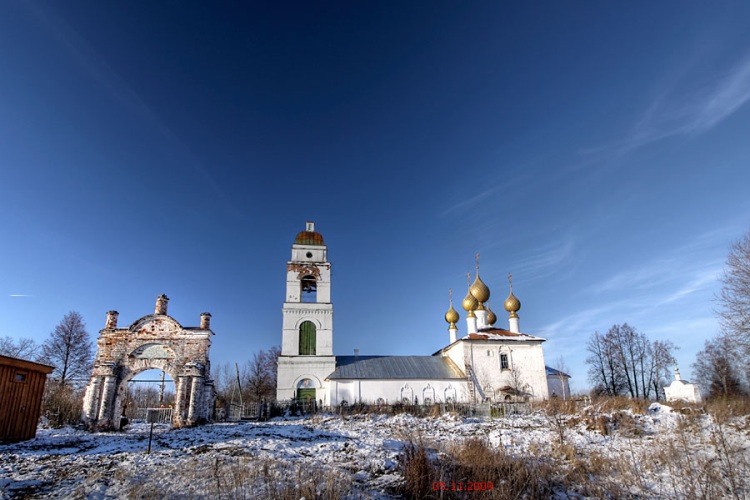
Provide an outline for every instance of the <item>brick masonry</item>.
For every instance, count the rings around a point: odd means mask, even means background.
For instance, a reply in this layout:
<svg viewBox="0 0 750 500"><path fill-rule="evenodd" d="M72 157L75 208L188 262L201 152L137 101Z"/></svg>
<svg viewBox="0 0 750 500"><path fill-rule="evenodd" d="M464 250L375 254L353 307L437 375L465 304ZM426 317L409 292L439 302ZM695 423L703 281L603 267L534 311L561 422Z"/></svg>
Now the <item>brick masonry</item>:
<svg viewBox="0 0 750 500"><path fill-rule="evenodd" d="M215 390L210 375L209 351L211 343L210 313L200 313L200 327L183 327L173 318L167 315L168 296L162 294L157 299L154 314L142 317L126 328L117 328L118 311L108 311L105 328L100 331L91 381L86 389L84 399L83 420L90 428L105 429L119 429L128 383L135 375L149 369L159 369L165 371L175 381L176 397L173 413L173 424L177 426L202 424L211 420L215 398Z"/></svg>

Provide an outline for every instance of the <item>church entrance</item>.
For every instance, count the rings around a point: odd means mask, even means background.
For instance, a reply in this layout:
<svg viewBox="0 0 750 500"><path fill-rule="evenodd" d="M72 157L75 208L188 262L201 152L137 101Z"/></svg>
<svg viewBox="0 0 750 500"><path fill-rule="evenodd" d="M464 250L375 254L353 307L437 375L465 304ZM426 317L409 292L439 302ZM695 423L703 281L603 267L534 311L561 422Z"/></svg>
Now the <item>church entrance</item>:
<svg viewBox="0 0 750 500"><path fill-rule="evenodd" d="M315 383L310 378L306 378L299 381L297 385L296 398L301 401L315 401L316 397L316 390Z"/></svg>
<svg viewBox="0 0 750 500"><path fill-rule="evenodd" d="M304 401L310 401L316 399L316 389L312 388L311 389L299 388L297 391L297 399Z"/></svg>

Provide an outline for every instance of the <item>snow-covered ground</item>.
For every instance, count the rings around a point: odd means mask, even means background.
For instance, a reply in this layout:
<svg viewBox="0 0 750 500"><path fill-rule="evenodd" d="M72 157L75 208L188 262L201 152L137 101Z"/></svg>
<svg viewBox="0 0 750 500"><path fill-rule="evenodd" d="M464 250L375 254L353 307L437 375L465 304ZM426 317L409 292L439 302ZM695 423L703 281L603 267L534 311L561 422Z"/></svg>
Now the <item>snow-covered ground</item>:
<svg viewBox="0 0 750 500"><path fill-rule="evenodd" d="M604 414L591 407L573 416L550 415L541 411L528 415L486 420L460 418L454 415L420 418L405 414L393 416L369 415L340 416L325 414L304 418L281 418L261 423L228 423L170 430L167 426L156 426L151 453L147 454L149 425L132 423L124 433L90 433L70 428L39 430L35 439L21 443L0 445L0 497L97 498L262 498L337 497L388 498L396 496L403 478L398 464L406 442L421 441L438 457L446 448L470 438L480 438L493 448L504 449L509 455L549 461L559 470L558 495L590 496L586 486L564 478L576 467L595 456L603 468L612 467L612 477L634 482L622 490L641 497L676 497L696 492L684 481L701 481L701 477L688 477L692 466L714 463L727 480L726 496L750 496L746 478L750 442L748 417L735 419L719 427L709 415L685 416L655 403L644 416L627 411ZM592 467L585 481L600 481ZM476 478L470 481L491 481L499 478ZM691 463L679 464L681 453Z"/></svg>

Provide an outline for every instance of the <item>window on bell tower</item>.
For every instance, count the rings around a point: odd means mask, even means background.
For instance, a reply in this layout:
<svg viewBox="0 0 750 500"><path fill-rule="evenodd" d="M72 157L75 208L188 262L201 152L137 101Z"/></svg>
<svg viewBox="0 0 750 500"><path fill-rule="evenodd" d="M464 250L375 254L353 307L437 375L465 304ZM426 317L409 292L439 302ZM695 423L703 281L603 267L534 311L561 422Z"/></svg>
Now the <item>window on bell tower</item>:
<svg viewBox="0 0 750 500"><path fill-rule="evenodd" d="M305 321L300 325L299 332L299 355L316 355L316 327L314 323L310 321Z"/></svg>
<svg viewBox="0 0 750 500"><path fill-rule="evenodd" d="M301 290L301 302L308 303L317 303L317 282L314 276L308 275L302 278L300 282Z"/></svg>

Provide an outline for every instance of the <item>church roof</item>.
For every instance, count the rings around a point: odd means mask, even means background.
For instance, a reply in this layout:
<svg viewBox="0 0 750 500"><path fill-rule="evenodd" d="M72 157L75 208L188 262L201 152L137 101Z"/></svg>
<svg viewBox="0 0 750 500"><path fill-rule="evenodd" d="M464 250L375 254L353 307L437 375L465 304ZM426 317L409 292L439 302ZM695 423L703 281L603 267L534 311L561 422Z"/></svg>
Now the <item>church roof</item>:
<svg viewBox="0 0 750 500"><path fill-rule="evenodd" d="M545 366L546 374L549 378L549 376L554 376L572 378L568 374L561 371L548 366Z"/></svg>
<svg viewBox="0 0 750 500"><path fill-rule="evenodd" d="M531 341L544 341L544 338L534 336L522 333L517 333L507 330L499 328L485 328L476 333L470 333L462 339L477 340L500 340Z"/></svg>
<svg viewBox="0 0 750 500"><path fill-rule="evenodd" d="M464 379L465 375L461 371L449 358L436 356L336 356L336 370L326 378L330 380L357 379Z"/></svg>

